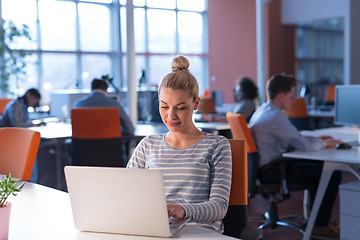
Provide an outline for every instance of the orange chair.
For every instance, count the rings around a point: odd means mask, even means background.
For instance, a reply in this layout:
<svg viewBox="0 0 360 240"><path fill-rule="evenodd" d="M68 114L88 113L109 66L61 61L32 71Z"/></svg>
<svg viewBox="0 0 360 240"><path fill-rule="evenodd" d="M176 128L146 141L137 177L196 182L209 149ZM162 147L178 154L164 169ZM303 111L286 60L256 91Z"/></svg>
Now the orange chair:
<svg viewBox="0 0 360 240"><path fill-rule="evenodd" d="M288 117L291 122L299 131L304 130L308 130L310 129L310 125L309 118L306 105L306 102L304 98L296 98L291 106L288 110L283 110L283 111Z"/></svg>
<svg viewBox="0 0 360 240"><path fill-rule="evenodd" d="M328 85L326 89L325 98L324 100L326 105L334 105L335 99L335 89L336 85Z"/></svg>
<svg viewBox="0 0 360 240"><path fill-rule="evenodd" d="M35 160L38 150L40 142L40 133L32 130L21 128L9 127L0 128L0 173L6 175L10 174L14 177L26 181L30 181L33 168Z"/></svg>
<svg viewBox="0 0 360 240"><path fill-rule="evenodd" d="M224 234L230 236L240 238L241 232L247 225L248 214L247 209L248 202L247 195L248 190L247 181L247 163L246 146L244 140L240 140L230 139L229 141L231 146L232 158L232 179L228 211L223 221L224 225Z"/></svg>
<svg viewBox="0 0 360 240"><path fill-rule="evenodd" d="M1 98L3 99L0 99L0 114L3 114L6 106L12 99L5 98Z"/></svg>
<svg viewBox="0 0 360 240"><path fill-rule="evenodd" d="M110 107L84 107L82 108L75 108L71 109L72 134L71 157L72 165L89 166L97 166L120 167L124 167L122 136L119 113L118 112L118 108Z"/></svg>
<svg viewBox="0 0 360 240"><path fill-rule="evenodd" d="M248 194L250 198L254 197L256 194L260 194L266 198L269 198L269 210L263 214L264 218L258 219L264 223L259 228L264 228L268 227L275 228L278 226L286 226L298 229L303 233L307 222L303 218L303 224L300 225L286 221L295 218L299 218L299 216L288 216L280 218L278 217L277 204L289 198L291 191L305 190L315 186L307 184L287 184L286 177L286 161L278 161L275 163L279 164L280 174L281 180L279 184L261 182L258 178L258 172L260 160L260 157L257 151L255 143L243 115L229 112L226 115L232 135L234 139L242 139L246 141L247 147L248 171L248 188L249 192ZM275 196L280 194L280 197Z"/></svg>
<svg viewBox="0 0 360 240"><path fill-rule="evenodd" d="M209 114L216 113L215 107L215 103L212 97L203 97L200 99L200 103L197 112L199 114Z"/></svg>
<svg viewBox="0 0 360 240"><path fill-rule="evenodd" d="M253 170L258 168L259 164L259 157L257 152L255 143L252 138L250 130L247 127L247 123L244 117L240 114L233 113L229 111L226 115L227 120L230 126L230 128L233 139L240 139L245 140L246 144L248 163L248 169L252 169L253 171L248 171L248 187L249 197L255 197L255 191L257 175L257 171ZM247 128L243 128L244 125Z"/></svg>
<svg viewBox="0 0 360 240"><path fill-rule="evenodd" d="M296 98L291 106L288 110L283 110L283 111L288 117L299 118L308 117L307 107L306 106L306 102L304 98L299 98Z"/></svg>
<svg viewBox="0 0 360 240"><path fill-rule="evenodd" d="M262 229L256 228L248 228L248 179L247 175L248 171L247 162L247 157L246 144L244 140L233 139L229 139L231 147L232 157L232 181L230 194L229 205L227 213L223 220L224 226L224 233L225 235L243 239L250 239L249 237L252 236L251 239L258 239L262 236Z"/></svg>

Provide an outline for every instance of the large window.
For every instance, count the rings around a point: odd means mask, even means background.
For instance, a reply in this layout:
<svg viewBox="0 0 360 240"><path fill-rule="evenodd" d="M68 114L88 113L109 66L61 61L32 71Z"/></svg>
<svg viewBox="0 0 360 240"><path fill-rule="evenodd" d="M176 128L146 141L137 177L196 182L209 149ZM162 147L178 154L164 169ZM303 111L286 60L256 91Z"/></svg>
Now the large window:
<svg viewBox="0 0 360 240"><path fill-rule="evenodd" d="M206 5L206 0L134 0L134 25L136 61L135 71L137 79L140 79L143 71L145 71L146 79L145 86L157 86L161 78L170 71L170 67L171 59L178 54L186 55L189 59L190 63L190 70L199 82L201 92L208 87L208 66L207 62L208 56L207 42ZM122 29L125 29L126 15L125 8L121 10L121 17ZM125 52L126 50L126 35L122 35L121 43ZM127 4L125 0L119 2L124 5Z"/></svg>
<svg viewBox="0 0 360 240"><path fill-rule="evenodd" d="M29 26L33 41L25 41L17 43L13 48L26 50L32 53L28 60L25 75L18 79L9 79L10 91L18 95L23 93L29 87L39 88L43 96L42 104L49 104L51 91L63 89L89 89L91 80L102 75L108 74L114 78L115 85L126 90L127 84L127 67L126 56L127 50L126 33L126 0L0 0L1 13L3 20L12 20L16 25L25 24ZM134 8L134 37L136 57L135 61L136 81L139 80L144 70L146 78L142 86L149 87L156 86L164 75L170 71L171 59L178 54L182 54L188 57L190 61L190 70L199 81L201 91L208 87L207 41L206 0L133 0ZM140 86L138 81L135 86Z"/></svg>

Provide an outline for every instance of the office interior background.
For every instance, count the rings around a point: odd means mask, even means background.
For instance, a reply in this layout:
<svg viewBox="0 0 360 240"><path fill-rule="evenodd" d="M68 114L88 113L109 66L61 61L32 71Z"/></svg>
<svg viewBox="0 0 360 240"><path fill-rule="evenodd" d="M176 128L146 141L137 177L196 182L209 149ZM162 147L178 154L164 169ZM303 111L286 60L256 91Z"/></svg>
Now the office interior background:
<svg viewBox="0 0 360 240"><path fill-rule="evenodd" d="M13 45L13 49L23 49L33 54L29 57L25 75L18 79L10 79L10 92L18 96L31 86L40 89L43 97L41 104L51 104L51 91L71 89L89 89L91 80L96 77L107 74L114 78L114 85L125 92L128 86L127 37L129 26L134 28L135 71L135 87L155 87L164 75L169 72L171 59L178 54L186 55L190 61L190 70L199 81L201 95L205 89L223 91L223 103L234 103L232 92L237 76L246 75L254 79L258 85L263 85L271 75L282 72L295 75L299 81L299 89L305 85L311 87L311 93L321 98L327 84L360 84L360 68L356 66L360 57L360 49L356 46L360 39L360 33L355 24L359 19L356 13L360 8L360 1L354 0L269 0L133 0L134 10L134 18L133 25L128 23L125 0L0 0L1 14L2 19L30 26L32 41L20 41ZM257 53L257 13L260 5L264 7L263 21L264 29L264 63L265 79L260 79L257 67L259 60ZM143 71L147 80L139 82Z"/></svg>

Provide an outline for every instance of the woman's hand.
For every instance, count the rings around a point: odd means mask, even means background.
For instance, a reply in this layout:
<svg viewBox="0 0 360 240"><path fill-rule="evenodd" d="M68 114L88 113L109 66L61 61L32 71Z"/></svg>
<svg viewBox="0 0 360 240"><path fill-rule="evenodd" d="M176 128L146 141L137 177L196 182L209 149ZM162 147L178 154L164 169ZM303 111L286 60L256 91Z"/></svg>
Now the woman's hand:
<svg viewBox="0 0 360 240"><path fill-rule="evenodd" d="M183 219L185 216L185 212L184 208L180 205L178 204L174 204L168 203L167 205L168 213L168 217L173 217L179 219Z"/></svg>

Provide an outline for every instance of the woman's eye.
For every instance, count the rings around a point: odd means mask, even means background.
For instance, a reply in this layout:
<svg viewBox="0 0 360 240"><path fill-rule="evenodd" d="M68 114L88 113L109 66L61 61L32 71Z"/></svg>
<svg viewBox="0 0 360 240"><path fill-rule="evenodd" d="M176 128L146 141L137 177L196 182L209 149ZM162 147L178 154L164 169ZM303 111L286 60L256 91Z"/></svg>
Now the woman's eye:
<svg viewBox="0 0 360 240"><path fill-rule="evenodd" d="M178 110L185 110L187 108L185 107L181 107L183 108L178 108Z"/></svg>
<svg viewBox="0 0 360 240"><path fill-rule="evenodd" d="M165 109L169 107L166 106L161 106L161 108Z"/></svg>

